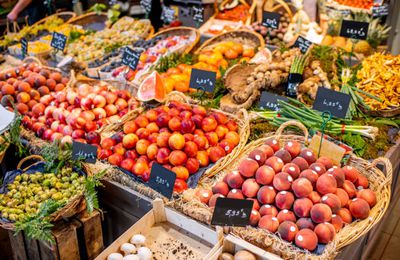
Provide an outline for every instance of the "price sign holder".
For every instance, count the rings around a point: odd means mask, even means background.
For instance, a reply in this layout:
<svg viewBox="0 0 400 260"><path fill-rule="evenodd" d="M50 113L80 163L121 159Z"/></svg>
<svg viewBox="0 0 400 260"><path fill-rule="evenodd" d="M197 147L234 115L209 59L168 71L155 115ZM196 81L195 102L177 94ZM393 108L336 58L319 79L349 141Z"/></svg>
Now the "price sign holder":
<svg viewBox="0 0 400 260"><path fill-rule="evenodd" d="M148 19L152 8L152 0L140 0L140 4L145 11L146 15L146 19Z"/></svg>
<svg viewBox="0 0 400 260"><path fill-rule="evenodd" d="M287 102L288 100L286 97L280 96L276 94L265 91L263 91L261 95L260 100L258 104L258 107L261 109L268 109L276 111L280 110L279 109L279 105L278 100L283 100L281 101Z"/></svg>
<svg viewBox="0 0 400 260"><path fill-rule="evenodd" d="M193 17L193 21L195 22L197 29L204 21L204 8L200 6L193 6L191 9L191 16Z"/></svg>
<svg viewBox="0 0 400 260"><path fill-rule="evenodd" d="M175 182L176 178L176 174L173 172L165 168L159 164L155 162L154 162L151 169L149 183L148 181L148 186L160 193L169 199L172 197Z"/></svg>
<svg viewBox="0 0 400 260"><path fill-rule="evenodd" d="M74 160L78 160L83 159L85 162L90 163L95 163L97 159L97 152L98 148L96 146L79 142L73 141L72 148L72 159Z"/></svg>
<svg viewBox="0 0 400 260"><path fill-rule="evenodd" d="M55 32L53 32L51 43L50 46L57 50L64 51L67 41L67 36L66 36L63 34Z"/></svg>
<svg viewBox="0 0 400 260"><path fill-rule="evenodd" d="M350 95L332 90L323 87L319 87L317 93L316 98L313 105L313 109L323 112L327 111L333 116L340 118L345 118L351 101Z"/></svg>
<svg viewBox="0 0 400 260"><path fill-rule="evenodd" d="M263 14L263 16L262 25L273 29L278 29L279 27L280 19L281 15L279 13L273 12L264 11Z"/></svg>
<svg viewBox="0 0 400 260"><path fill-rule="evenodd" d="M296 40L292 47L296 47L300 49L300 50L303 54L306 53L313 43L302 36L300 34Z"/></svg>
<svg viewBox="0 0 400 260"><path fill-rule="evenodd" d="M196 69L193 68L191 71L190 83L189 84L190 88L201 90L212 93L214 90L216 79L216 73L211 71Z"/></svg>
<svg viewBox="0 0 400 260"><path fill-rule="evenodd" d="M21 45L22 56L23 60L27 55L28 57L28 42L26 38L21 38L21 43L20 41Z"/></svg>
<svg viewBox="0 0 400 260"><path fill-rule="evenodd" d="M122 56L122 64L126 65L127 66L133 70L136 70L136 68L138 64L140 58L141 52L130 49L132 48L127 47L126 46Z"/></svg>
<svg viewBox="0 0 400 260"><path fill-rule="evenodd" d="M234 199L224 198L218 198L216 203L211 222L211 225L228 226L248 226L253 205L253 201L249 200Z"/></svg>
<svg viewBox="0 0 400 260"><path fill-rule="evenodd" d="M357 40L363 40L367 39L369 26L369 23L365 22L354 21L348 20L343 20L342 23L340 32L340 36Z"/></svg>

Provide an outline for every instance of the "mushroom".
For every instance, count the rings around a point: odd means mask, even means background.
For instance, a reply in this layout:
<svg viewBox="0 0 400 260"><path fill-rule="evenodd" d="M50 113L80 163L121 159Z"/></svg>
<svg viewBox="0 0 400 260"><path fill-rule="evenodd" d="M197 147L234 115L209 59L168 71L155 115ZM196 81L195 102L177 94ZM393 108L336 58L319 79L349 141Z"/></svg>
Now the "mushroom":
<svg viewBox="0 0 400 260"><path fill-rule="evenodd" d="M131 237L133 238L129 239L131 240L129 241L137 247L142 246L145 244L146 240L145 236L144 236L140 234L137 234Z"/></svg>
<svg viewBox="0 0 400 260"><path fill-rule="evenodd" d="M140 247L138 250L138 255L140 258L140 260L151 260L152 258L152 253L150 249L146 247Z"/></svg>
<svg viewBox="0 0 400 260"><path fill-rule="evenodd" d="M130 243L125 243L121 245L120 250L121 251L123 252L125 256L128 255L136 253L136 249L135 245L134 245Z"/></svg>
<svg viewBox="0 0 400 260"><path fill-rule="evenodd" d="M123 260L123 258L122 254L118 253L111 253L107 258L107 260Z"/></svg>

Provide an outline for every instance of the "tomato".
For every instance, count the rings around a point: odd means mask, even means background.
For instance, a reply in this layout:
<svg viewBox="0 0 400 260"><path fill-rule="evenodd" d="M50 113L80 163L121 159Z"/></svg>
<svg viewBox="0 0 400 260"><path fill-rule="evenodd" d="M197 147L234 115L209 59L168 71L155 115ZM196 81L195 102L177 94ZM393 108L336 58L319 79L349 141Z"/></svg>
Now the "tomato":
<svg viewBox="0 0 400 260"><path fill-rule="evenodd" d="M174 185L174 191L180 193L189 188L188 187L188 186L185 180L177 178Z"/></svg>

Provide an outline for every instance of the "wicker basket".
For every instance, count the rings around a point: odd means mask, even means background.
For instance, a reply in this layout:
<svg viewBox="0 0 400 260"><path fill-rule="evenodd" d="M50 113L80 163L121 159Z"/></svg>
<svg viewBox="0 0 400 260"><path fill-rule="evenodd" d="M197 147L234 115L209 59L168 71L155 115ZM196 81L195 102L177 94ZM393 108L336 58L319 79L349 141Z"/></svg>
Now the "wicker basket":
<svg viewBox="0 0 400 260"><path fill-rule="evenodd" d="M175 36L188 35L189 37L193 36L195 39L190 45L186 46L184 52L185 54L191 52L192 49L196 46L200 39L200 33L197 29L190 27L181 26L179 27L175 27L166 29L155 34L150 38L154 38L158 36Z"/></svg>
<svg viewBox="0 0 400 260"><path fill-rule="evenodd" d="M56 13L52 15L46 17L38 21L32 25L32 27L35 26L45 23L48 20L54 18L52 17L57 17L61 19L66 23L67 23L72 19L76 17L76 14L74 12L70 12L66 11L67 12L62 12Z"/></svg>
<svg viewBox="0 0 400 260"><path fill-rule="evenodd" d="M97 14L96 12L91 12L89 13L74 17L67 22L68 24L72 24L79 25L85 28L85 29L89 28L98 31L100 31L106 28L106 23L108 19L107 14L105 13L101 13ZM99 28L92 26L94 24L99 24L100 28Z"/></svg>
<svg viewBox="0 0 400 260"><path fill-rule="evenodd" d="M255 21L260 23L261 21L262 23L262 12L264 11L273 12L277 12L282 11L288 14L291 20L293 17L293 10L295 10L295 7L291 4L281 0L266 0L263 5L259 6L258 6L252 11L251 20L249 20L249 25L251 24L250 23Z"/></svg>
<svg viewBox="0 0 400 260"><path fill-rule="evenodd" d="M360 105L359 108L366 114L375 117L380 117L391 118L400 115L400 107L394 108L393 109L377 110L366 109L366 108Z"/></svg>
<svg viewBox="0 0 400 260"><path fill-rule="evenodd" d="M392 166L389 160L385 158L377 158L371 163L352 154L347 164L358 169L361 174L368 178L370 184L370 188L376 193L377 199L377 203L371 210L369 218L355 221L341 229L331 243L327 244L321 255L316 255L300 249L296 247L291 243L282 240L276 235L264 230L251 227L235 227L231 228L231 232L245 240L271 252L277 254L286 259L333 259L337 254L339 250L348 245L367 233L374 225L378 223L385 213L390 203L392 174ZM210 189L216 181L221 181L227 173L237 168L242 158L246 158L251 151L265 143L265 141L273 138L279 141L281 145L289 141L297 141L306 145L308 138L308 131L302 124L296 121L290 121L281 125L275 134L268 137L260 139L247 145L239 157L232 163L222 171L218 175L216 179L210 179L203 182L204 188ZM175 208L194 218L209 224L211 220L212 210L207 206L194 198L195 190L189 190L183 194L182 198L173 204ZM283 130L289 126L297 126L304 132L304 136L283 134ZM386 176L375 166L379 163L383 163L386 167Z"/></svg>
<svg viewBox="0 0 400 260"><path fill-rule="evenodd" d="M86 204L83 193L72 197L64 207L53 213L49 217L50 222L55 222L59 220L69 218L86 209ZM28 170L33 166L44 161L42 157L38 155L31 155L24 158L19 162L17 166L17 170L21 170L21 174ZM14 230L15 226L13 222L6 222L0 219L0 227L10 230ZM22 169L24 163L31 160L36 160L37 162L30 165Z"/></svg>

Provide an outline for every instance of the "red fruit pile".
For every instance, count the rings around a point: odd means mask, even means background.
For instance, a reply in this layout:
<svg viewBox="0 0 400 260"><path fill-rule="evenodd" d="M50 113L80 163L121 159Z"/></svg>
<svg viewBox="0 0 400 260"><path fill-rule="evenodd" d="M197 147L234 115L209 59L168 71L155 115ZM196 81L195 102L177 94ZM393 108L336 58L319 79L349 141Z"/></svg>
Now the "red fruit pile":
<svg viewBox="0 0 400 260"><path fill-rule="evenodd" d="M336 233L346 224L352 223L353 219L364 219L368 217L370 210L376 203L376 195L369 187L368 179L360 174L357 169L350 166L336 167L328 157L317 158L309 148L301 148L301 144L295 141L287 143L282 149L276 140L268 140L265 144L252 151L249 156L241 161L236 171L232 171L224 177L223 181L217 183L212 187L212 191L202 189L197 191L197 195L202 202L214 208L217 197L254 200L254 204L250 220L251 225L273 232L278 232L281 238L287 241L295 243L298 247L312 251L316 248L318 243L326 244L333 240Z"/></svg>
<svg viewBox="0 0 400 260"><path fill-rule="evenodd" d="M146 181L148 180L152 163L156 162L176 173L177 179L175 186L175 191L179 192L187 188L186 181L190 175L196 173L200 167L207 167L210 163L214 163L232 151L238 144L240 139L236 122L230 119L224 113L207 111L203 106L191 106L187 104L178 102L172 102L167 106L162 106L149 110L138 116L135 120L126 122L123 128L123 132L102 140L98 158L106 159L112 164L131 172Z"/></svg>

